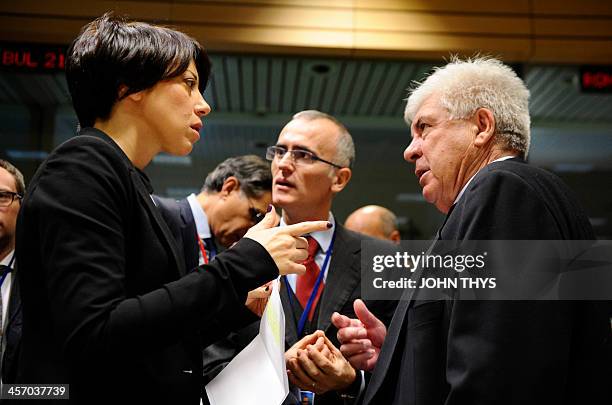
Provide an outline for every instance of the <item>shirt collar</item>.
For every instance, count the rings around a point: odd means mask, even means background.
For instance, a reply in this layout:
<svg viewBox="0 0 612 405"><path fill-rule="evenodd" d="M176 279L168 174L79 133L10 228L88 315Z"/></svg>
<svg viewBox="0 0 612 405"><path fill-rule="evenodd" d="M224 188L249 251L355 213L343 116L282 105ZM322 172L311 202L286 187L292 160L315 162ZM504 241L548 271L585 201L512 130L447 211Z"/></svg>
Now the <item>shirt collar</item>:
<svg viewBox="0 0 612 405"><path fill-rule="evenodd" d="M320 249L325 255L331 243L335 229L335 220L333 214L329 211L328 220L333 226L329 229L324 231L320 231L314 232L308 235L315 239L319 245ZM284 220L282 217L279 226L285 226L287 225Z"/></svg>
<svg viewBox="0 0 612 405"><path fill-rule="evenodd" d="M11 261L14 255L15 251L14 249L8 253L5 258L0 261L0 265L9 265L10 262L11 264Z"/></svg>
<svg viewBox="0 0 612 405"><path fill-rule="evenodd" d="M212 237L208 220L207 216L205 212L202 208L195 194L193 193L186 198L190 206L193 217L196 225L196 229L199 236L203 239Z"/></svg>
<svg viewBox="0 0 612 405"><path fill-rule="evenodd" d="M469 185L476 175L480 170L477 172L472 176L470 178L468 181L461 190L457 196L453 203L453 205L457 203L463 195ZM495 160L488 163L485 167L490 164L496 162L504 161L513 158L517 157L513 155L508 155L510 156L505 156Z"/></svg>

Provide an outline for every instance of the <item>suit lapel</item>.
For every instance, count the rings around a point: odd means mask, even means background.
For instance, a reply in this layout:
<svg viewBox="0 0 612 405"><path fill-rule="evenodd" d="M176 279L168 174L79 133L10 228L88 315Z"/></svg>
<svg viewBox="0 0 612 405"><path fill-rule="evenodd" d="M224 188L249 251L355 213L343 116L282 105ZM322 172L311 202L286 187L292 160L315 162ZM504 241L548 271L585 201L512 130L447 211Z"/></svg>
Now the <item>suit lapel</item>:
<svg viewBox="0 0 612 405"><path fill-rule="evenodd" d="M95 128L85 128L80 132L79 136L92 136L104 140L112 146L127 166L133 183L139 196L143 202L154 225L160 232L163 237L162 243L166 245L166 249L171 255L180 276L185 275L184 261L179 259L178 249L171 232L163 218L160 211L153 202L152 195L153 190L148 188L150 188L150 184L145 185L145 182L141 176L146 176L141 175L115 141L102 131Z"/></svg>
<svg viewBox="0 0 612 405"><path fill-rule="evenodd" d="M291 292L287 291L286 284L283 276L281 280L280 294L282 305L285 311L285 332L286 344L290 346L294 344L298 341L297 328L297 321L295 318L295 314L288 296ZM297 300L297 297L294 298Z"/></svg>
<svg viewBox="0 0 612 405"><path fill-rule="evenodd" d="M393 316L376 365L364 397L363 404L371 404L375 403L374 399L377 393L385 379L395 354L398 341L406 322L405 320L413 300L416 289L405 290ZM433 249L440 236L442 227L438 231L427 252L428 255ZM421 266L414 273L413 278L418 282L424 272Z"/></svg>
<svg viewBox="0 0 612 405"><path fill-rule="evenodd" d="M136 187L139 196L147 209L149 216L153 219L152 224L159 230L162 237L162 242L166 247L172 258L178 271L180 278L186 274L184 263L180 258L176 244L172 235L166 223L163 219L160 211L154 204L150 193L136 169L130 167L130 172L132 180Z"/></svg>
<svg viewBox="0 0 612 405"><path fill-rule="evenodd" d="M187 199L178 200L178 204L180 212L181 224L180 224L185 253L186 257L185 260L187 264L187 271L197 266L199 262L199 248L197 242L197 229L191 208Z"/></svg>
<svg viewBox="0 0 612 405"><path fill-rule="evenodd" d="M319 306L319 313L317 321L317 328L326 332L331 324L331 316L333 312L343 308L360 281L360 258L359 253L361 249L361 244L359 240L351 238L344 228L340 224L336 224L336 237L333 248L331 260L329 265L327 277ZM333 288L328 288L328 286L333 286Z"/></svg>
<svg viewBox="0 0 612 405"><path fill-rule="evenodd" d="M397 307L393 317L373 374L364 396L363 404L371 404L386 377L386 373L390 369L390 365L395 353L398 340L402 330L405 326L405 320L413 300L417 289L411 289L405 291ZM437 232L426 254L431 253L438 241L442 239L442 233L452 214L456 205L455 203L450 209L442 225ZM417 283L424 271L421 266L415 272L413 276Z"/></svg>
<svg viewBox="0 0 612 405"><path fill-rule="evenodd" d="M17 275L17 265L18 264L14 263L12 271L11 292L9 299L8 306L8 318L6 326L6 330L9 330L11 325L16 321L16 318L21 311L21 296L19 292L19 283Z"/></svg>

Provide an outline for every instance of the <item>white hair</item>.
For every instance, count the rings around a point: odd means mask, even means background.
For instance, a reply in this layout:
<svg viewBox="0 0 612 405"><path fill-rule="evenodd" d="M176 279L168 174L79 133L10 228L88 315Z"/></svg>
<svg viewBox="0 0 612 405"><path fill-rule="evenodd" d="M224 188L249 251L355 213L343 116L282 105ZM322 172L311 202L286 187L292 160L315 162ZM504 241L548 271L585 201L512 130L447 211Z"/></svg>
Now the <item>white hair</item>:
<svg viewBox="0 0 612 405"><path fill-rule="evenodd" d="M471 117L479 108L487 108L492 112L495 119L495 134L497 142L526 158L530 144L530 119L528 107L529 91L524 83L510 67L491 57L477 57L464 60L454 57L446 66L437 68L421 83L410 91L404 116L405 121L410 125L417 111L425 100L434 94L438 94L440 103L449 113L452 119L463 119Z"/></svg>

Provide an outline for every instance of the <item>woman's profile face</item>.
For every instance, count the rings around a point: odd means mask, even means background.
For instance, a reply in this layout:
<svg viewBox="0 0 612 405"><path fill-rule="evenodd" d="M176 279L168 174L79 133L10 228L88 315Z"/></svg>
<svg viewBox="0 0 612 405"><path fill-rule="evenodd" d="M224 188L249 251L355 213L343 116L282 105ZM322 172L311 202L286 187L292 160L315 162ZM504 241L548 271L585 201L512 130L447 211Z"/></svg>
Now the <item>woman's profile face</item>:
<svg viewBox="0 0 612 405"><path fill-rule="evenodd" d="M157 143L160 151L175 155L185 155L191 152L194 143L199 140L199 133L202 126L201 118L212 110L199 91L199 77L195 64L192 60L186 71L176 77L158 82L155 86L143 92L142 111L152 141Z"/></svg>

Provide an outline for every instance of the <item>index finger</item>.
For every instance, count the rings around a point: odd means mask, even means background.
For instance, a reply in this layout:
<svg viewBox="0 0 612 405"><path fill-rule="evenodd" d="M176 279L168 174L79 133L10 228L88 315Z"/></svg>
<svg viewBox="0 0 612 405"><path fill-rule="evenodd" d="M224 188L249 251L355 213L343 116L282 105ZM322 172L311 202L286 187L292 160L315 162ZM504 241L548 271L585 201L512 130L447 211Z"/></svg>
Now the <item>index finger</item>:
<svg viewBox="0 0 612 405"><path fill-rule="evenodd" d="M266 298L270 296L272 292L270 288L266 289L267 288L262 286L256 289L252 290L248 292L248 298Z"/></svg>
<svg viewBox="0 0 612 405"><path fill-rule="evenodd" d="M330 222L326 221L306 221L297 224L289 225L284 227L278 228L278 233L291 235L292 236L299 236L310 233L320 231L324 231L330 229L332 226Z"/></svg>

